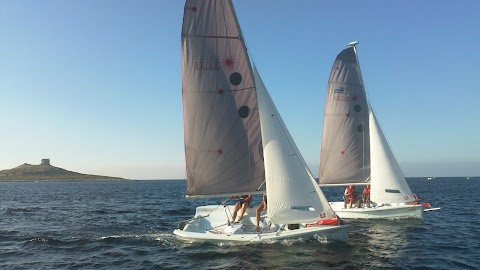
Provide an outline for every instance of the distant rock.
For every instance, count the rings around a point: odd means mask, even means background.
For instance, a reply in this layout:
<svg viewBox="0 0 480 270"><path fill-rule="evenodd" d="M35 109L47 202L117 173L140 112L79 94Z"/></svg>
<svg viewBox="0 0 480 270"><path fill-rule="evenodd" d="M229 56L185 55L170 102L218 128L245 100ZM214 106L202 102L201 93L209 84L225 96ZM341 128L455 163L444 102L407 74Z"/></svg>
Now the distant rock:
<svg viewBox="0 0 480 270"><path fill-rule="evenodd" d="M42 159L41 164L38 165L24 164L12 169L4 170L0 171L0 181L84 181L107 180L126 180L119 177L115 177L95 175L84 174L66 170L61 168L50 165L50 159Z"/></svg>

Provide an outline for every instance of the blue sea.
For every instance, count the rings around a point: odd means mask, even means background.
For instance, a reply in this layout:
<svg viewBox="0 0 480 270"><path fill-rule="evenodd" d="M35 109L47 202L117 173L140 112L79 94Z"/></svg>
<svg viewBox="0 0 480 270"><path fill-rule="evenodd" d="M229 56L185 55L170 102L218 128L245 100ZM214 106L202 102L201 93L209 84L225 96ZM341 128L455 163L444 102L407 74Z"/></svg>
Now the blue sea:
<svg viewBox="0 0 480 270"><path fill-rule="evenodd" d="M196 206L220 202L220 199L198 200L183 200L185 181L52 182L0 182L0 269L480 269L480 205L478 197L480 190L480 178L468 179L462 178L408 179L411 188L422 201L430 202L433 207L442 207L440 211L427 212L423 220L393 220L353 221L349 243L329 242L325 243L312 240L292 240L255 244L225 244L187 243L177 239L172 233L179 221L192 218ZM342 190L338 188L328 188L323 190L330 199L341 199Z"/></svg>

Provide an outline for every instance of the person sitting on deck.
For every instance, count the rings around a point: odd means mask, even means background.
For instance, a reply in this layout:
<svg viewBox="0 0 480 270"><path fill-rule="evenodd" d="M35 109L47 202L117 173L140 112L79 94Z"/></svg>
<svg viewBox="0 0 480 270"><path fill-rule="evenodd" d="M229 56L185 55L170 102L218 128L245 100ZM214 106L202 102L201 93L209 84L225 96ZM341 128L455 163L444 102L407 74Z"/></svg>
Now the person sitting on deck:
<svg viewBox="0 0 480 270"><path fill-rule="evenodd" d="M239 201L236 203L234 208L232 218L232 222L239 222L243 217L247 208L249 207L251 199L252 199L252 195L242 195L240 196L230 197L231 199L234 198L238 198ZM239 211L241 211L239 215L238 220L236 220L238 210Z"/></svg>
<svg viewBox="0 0 480 270"><path fill-rule="evenodd" d="M356 195L355 188L352 184L345 189L344 195L345 199L344 204L344 209L348 208L347 207L347 201L349 205L349 208L352 208L352 204L354 204L356 200Z"/></svg>
<svg viewBox="0 0 480 270"><path fill-rule="evenodd" d="M363 190L362 197L359 201L357 206L359 209L362 202L367 205L368 208L370 208L370 185L369 184L365 185L365 186Z"/></svg>
<svg viewBox="0 0 480 270"><path fill-rule="evenodd" d="M259 229L260 215L260 214L263 210L267 209L267 196L265 193L263 196L263 202L257 207L256 212L256 222L257 230Z"/></svg>

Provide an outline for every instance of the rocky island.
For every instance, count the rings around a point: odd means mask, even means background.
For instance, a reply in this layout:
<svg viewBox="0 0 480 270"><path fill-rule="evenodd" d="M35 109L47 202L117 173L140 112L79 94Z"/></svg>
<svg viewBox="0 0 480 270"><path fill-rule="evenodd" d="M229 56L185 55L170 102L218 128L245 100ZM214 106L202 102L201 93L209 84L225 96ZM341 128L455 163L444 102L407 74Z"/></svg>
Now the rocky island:
<svg viewBox="0 0 480 270"><path fill-rule="evenodd" d="M39 165L24 164L14 168L0 171L0 181L84 181L107 180L126 180L119 177L115 177L95 175L84 174L66 170L58 167L52 166L49 159L42 159Z"/></svg>

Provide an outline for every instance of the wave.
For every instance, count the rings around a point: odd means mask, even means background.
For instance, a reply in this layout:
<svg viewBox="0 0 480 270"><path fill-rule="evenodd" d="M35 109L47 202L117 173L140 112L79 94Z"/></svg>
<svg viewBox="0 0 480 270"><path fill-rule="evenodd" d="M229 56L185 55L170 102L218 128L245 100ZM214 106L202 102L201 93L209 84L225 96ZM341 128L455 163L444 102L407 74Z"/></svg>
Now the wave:
<svg viewBox="0 0 480 270"><path fill-rule="evenodd" d="M6 214L19 213L27 213L34 212L42 210L40 207L18 207L16 208L6 208L5 211Z"/></svg>

